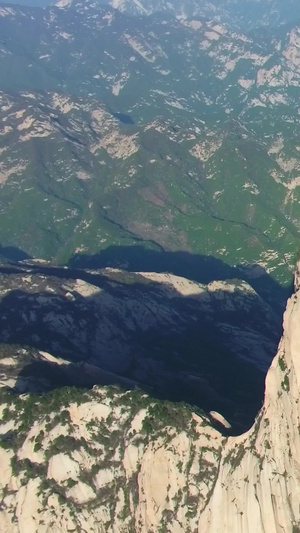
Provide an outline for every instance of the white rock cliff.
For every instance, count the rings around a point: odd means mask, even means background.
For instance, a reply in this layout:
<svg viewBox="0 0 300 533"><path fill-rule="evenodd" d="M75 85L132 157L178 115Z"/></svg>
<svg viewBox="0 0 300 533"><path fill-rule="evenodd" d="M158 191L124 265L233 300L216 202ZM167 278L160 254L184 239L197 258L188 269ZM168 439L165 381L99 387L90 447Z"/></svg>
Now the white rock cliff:
<svg viewBox="0 0 300 533"><path fill-rule="evenodd" d="M299 416L300 366L300 274L298 265L295 277L295 292L288 302L284 317L284 332L277 353L267 374L264 406L259 414L253 427L245 434L236 438L229 438L222 452L219 472L212 496L207 507L200 517L200 531L217 533L227 531L246 533L253 531L258 533L275 532L295 533L300 531L300 510L299 506L300 486L300 425Z"/></svg>

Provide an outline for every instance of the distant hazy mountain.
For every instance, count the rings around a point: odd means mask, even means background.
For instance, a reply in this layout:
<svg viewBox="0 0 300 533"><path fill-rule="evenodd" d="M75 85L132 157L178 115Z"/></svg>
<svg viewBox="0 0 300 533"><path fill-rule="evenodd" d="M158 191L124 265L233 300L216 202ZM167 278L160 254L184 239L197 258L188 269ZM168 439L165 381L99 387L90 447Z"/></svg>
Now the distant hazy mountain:
<svg viewBox="0 0 300 533"><path fill-rule="evenodd" d="M44 6L52 5L56 3L55 0L53 1L49 0L12 0L8 3L14 5L16 4L21 6L38 7L46 7ZM4 0L0 0L0 4L9 4Z"/></svg>
<svg viewBox="0 0 300 533"><path fill-rule="evenodd" d="M200 0L174 0L170 2L167 0L96 0L97 4L109 5L116 9L134 16L145 16L157 13L168 13L181 18L190 18L199 16L214 20L218 22L222 21L246 31L252 28L263 26L275 27L290 22L294 22L300 19L300 8L298 0L245 0L241 3L236 0L216 0L212 2ZM42 7L56 4L60 5L60 1L42 0L12 0L10 4L16 4L35 7ZM70 0L62 0L62 4L67 4ZM0 0L1 5L7 3L3 0Z"/></svg>
<svg viewBox="0 0 300 533"><path fill-rule="evenodd" d="M300 8L298 0L289 0L286 2L283 0L247 0L240 2L236 0L217 0L212 2L199 0L174 0L172 3L167 0L100 0L101 4L109 4L120 11L129 13L133 15L148 15L159 12L171 13L177 17L188 18L202 16L214 20L218 22L223 21L246 31L252 28L263 26L275 27L291 21L295 22L300 16Z"/></svg>

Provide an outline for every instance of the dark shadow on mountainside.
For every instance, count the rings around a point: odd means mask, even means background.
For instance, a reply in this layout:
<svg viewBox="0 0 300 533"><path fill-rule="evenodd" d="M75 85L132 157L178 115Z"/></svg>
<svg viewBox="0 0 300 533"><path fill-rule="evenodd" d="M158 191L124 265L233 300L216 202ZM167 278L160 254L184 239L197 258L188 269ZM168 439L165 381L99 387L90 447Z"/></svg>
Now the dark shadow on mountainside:
<svg viewBox="0 0 300 533"><path fill-rule="evenodd" d="M32 257L22 250L16 247L12 246L1 246L0 244L0 260L9 261L20 261L27 260L32 259L30 258Z"/></svg>
<svg viewBox="0 0 300 533"><path fill-rule="evenodd" d="M83 270L27 264L23 263L0 268L1 285L5 293L0 304L0 341L5 345L18 345L34 351L34 356L22 364L22 351L19 356L16 389L26 386L26 382L47 382L46 389L64 385L89 386L96 384L115 384L127 388L139 387L157 398L188 402L206 411L215 410L220 412L232 423L235 432L241 432L251 425L263 400L265 372L275 354L281 331L281 319L255 292L250 292L236 279L228 291L226 285L216 289L212 286L210 292L200 290L194 294L183 294L166 283L159 283L128 272L87 272ZM208 267L210 263L221 270L222 261L203 259L203 271L198 257L199 275L210 277ZM69 366L43 361L38 351L47 352L53 356L69 361ZM88 281L90 293L84 293Z"/></svg>

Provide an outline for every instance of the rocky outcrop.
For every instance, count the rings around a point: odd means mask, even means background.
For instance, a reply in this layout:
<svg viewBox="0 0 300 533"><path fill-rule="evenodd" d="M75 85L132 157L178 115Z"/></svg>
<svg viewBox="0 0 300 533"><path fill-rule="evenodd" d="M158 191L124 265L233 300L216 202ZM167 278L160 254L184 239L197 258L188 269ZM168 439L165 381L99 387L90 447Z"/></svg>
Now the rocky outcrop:
<svg viewBox="0 0 300 533"><path fill-rule="evenodd" d="M84 393L73 389L62 389L44 397L24 396L16 401L6 398L3 420L15 420L14 430L2 432L1 462L4 474L1 479L2 505L0 513L0 531L33 532L85 530L93 532L138 531L142 532L157 531L169 525L172 531L185 531L194 530L215 483L223 438L218 432L210 427L208 417L197 415L183 405L155 401L139 391L123 393L116 389L94 387L93 391Z"/></svg>

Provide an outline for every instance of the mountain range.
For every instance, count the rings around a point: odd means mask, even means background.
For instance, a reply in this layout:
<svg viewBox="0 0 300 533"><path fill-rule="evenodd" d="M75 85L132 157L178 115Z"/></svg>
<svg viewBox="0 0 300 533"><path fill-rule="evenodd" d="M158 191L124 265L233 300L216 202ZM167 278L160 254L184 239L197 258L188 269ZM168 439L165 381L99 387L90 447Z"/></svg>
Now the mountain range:
<svg viewBox="0 0 300 533"><path fill-rule="evenodd" d="M6 2L0 1L0 460L0 531L19 533L82 531L105 533L280 533L300 532L299 498L298 327L299 318L300 122L299 104L300 68L300 4L294 0L243 1L151 0L78 0ZM281 316L289 296L278 354L272 362L282 332ZM293 273L296 269L295 292L291 297Z"/></svg>
<svg viewBox="0 0 300 533"><path fill-rule="evenodd" d="M219 258L229 265L260 265L280 284L289 285L297 251L299 210L298 187L300 165L298 139L299 118L296 112L300 79L298 55L298 29L291 21L282 26L250 29L239 34L233 25L210 20L199 15L197 19L179 18L168 11L162 13L153 8L149 16L128 14L123 4L117 9L94 2L74 1L43 9L30 7L2 7L0 20L1 44L1 136L0 140L1 220L0 237L3 249L13 245L28 255L63 264L83 255L94 255L110 246L133 246L141 244L147 249L199 253ZM117 267L126 264L129 255L124 254Z"/></svg>

